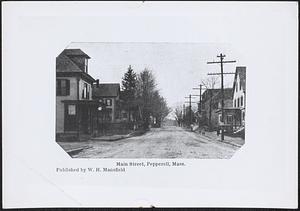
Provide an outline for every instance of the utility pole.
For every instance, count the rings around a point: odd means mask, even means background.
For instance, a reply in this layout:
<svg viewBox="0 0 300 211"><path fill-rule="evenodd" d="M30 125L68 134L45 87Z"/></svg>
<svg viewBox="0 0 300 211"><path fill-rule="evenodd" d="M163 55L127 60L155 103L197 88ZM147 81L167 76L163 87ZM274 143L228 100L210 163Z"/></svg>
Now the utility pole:
<svg viewBox="0 0 300 211"><path fill-rule="evenodd" d="M201 112L201 106L202 92L202 86L200 83L199 88L192 88L195 89L199 90L199 95L192 95L195 96L199 96L199 105L198 110L200 114Z"/></svg>
<svg viewBox="0 0 300 211"><path fill-rule="evenodd" d="M202 86L204 85L200 84L199 87L200 88L192 88L198 90L199 90L199 95L192 95L195 96L199 96L199 105L198 109L199 115L199 128L200 126L200 120L201 114L202 100Z"/></svg>
<svg viewBox="0 0 300 211"><path fill-rule="evenodd" d="M221 61L214 62L216 61L211 62L207 62L207 64L221 64L221 73L208 73L208 75L221 75L221 122L224 123L224 92L223 79L223 75L226 74L236 74L234 73L224 73L223 70L223 64L226 63L234 63L237 61L224 61L225 55L221 53L219 53L221 54L216 56L221 59L219 60ZM225 127L221 126L221 139L223 142L224 138L224 128Z"/></svg>
<svg viewBox="0 0 300 211"><path fill-rule="evenodd" d="M183 115L182 119L183 125L184 127L185 119L185 104L183 104Z"/></svg>
<svg viewBox="0 0 300 211"><path fill-rule="evenodd" d="M185 103L189 103L189 109L190 113L189 118L189 125L193 124L192 123L192 108L191 104L193 103L197 103L196 102L192 102L191 99L195 97L192 97L191 93L189 96L190 97L186 97L184 98L189 98L189 102L185 102Z"/></svg>

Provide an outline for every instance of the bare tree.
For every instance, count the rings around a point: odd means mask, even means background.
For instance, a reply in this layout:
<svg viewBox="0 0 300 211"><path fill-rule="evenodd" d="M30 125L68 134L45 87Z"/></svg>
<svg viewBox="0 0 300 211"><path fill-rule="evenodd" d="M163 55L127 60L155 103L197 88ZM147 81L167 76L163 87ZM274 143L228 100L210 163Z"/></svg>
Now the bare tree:
<svg viewBox="0 0 300 211"><path fill-rule="evenodd" d="M174 113L175 114L175 118L179 126L183 125L182 124L183 118L183 111L181 106L179 106L175 108Z"/></svg>
<svg viewBox="0 0 300 211"><path fill-rule="evenodd" d="M160 126L163 119L168 115L169 111L166 100L162 97L156 87L157 86L155 78L153 74L150 70L146 69L143 70L143 71L138 74L136 90L138 107L144 129L149 129L149 125L151 124L151 117L155 118L156 126Z"/></svg>
<svg viewBox="0 0 300 211"><path fill-rule="evenodd" d="M217 84L217 83L219 79L219 77L217 76L211 76L207 78L202 80L201 83L206 89L214 89L216 84Z"/></svg>

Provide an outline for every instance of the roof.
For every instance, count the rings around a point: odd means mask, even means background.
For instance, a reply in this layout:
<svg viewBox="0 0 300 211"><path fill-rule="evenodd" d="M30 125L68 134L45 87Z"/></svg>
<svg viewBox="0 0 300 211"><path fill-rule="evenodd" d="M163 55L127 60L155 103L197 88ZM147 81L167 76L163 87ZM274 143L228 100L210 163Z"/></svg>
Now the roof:
<svg viewBox="0 0 300 211"><path fill-rule="evenodd" d="M91 58L81 50L79 49L65 49L56 58L56 76L63 77L71 77L76 76L81 77L91 82L95 81L95 79L86 72L84 71L81 63L76 61L73 56L80 56L86 58Z"/></svg>
<svg viewBox="0 0 300 211"><path fill-rule="evenodd" d="M244 91L246 91L246 67L244 66L237 66L236 69L234 81L233 85L233 89L235 89L236 79L237 81L237 75L239 75L240 81L241 84Z"/></svg>
<svg viewBox="0 0 300 211"><path fill-rule="evenodd" d="M61 53L56 59L56 71L59 72L82 72L82 70L67 56Z"/></svg>
<svg viewBox="0 0 300 211"><path fill-rule="evenodd" d="M60 54L63 54L69 56L82 56L90 59L90 57L80 49L64 49L64 51Z"/></svg>
<svg viewBox="0 0 300 211"><path fill-rule="evenodd" d="M208 101L206 100L212 99L216 101L221 100L221 89L206 89L204 93L203 94L204 98L201 100L206 101ZM233 95L233 89L231 88L224 88L224 100L232 99Z"/></svg>
<svg viewBox="0 0 300 211"><path fill-rule="evenodd" d="M97 85L94 84L93 87L93 92L92 90L93 97L117 97L119 95L120 89L120 84L118 83L101 83L103 84L99 84L98 88Z"/></svg>

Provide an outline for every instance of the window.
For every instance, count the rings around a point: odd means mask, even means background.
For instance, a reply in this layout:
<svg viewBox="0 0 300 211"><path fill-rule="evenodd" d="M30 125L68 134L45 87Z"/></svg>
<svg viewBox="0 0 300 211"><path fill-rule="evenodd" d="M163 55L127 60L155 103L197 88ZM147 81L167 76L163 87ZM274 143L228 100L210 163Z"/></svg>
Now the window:
<svg viewBox="0 0 300 211"><path fill-rule="evenodd" d="M219 115L219 122L223 122L222 119L222 115Z"/></svg>
<svg viewBox="0 0 300 211"><path fill-rule="evenodd" d="M236 107L236 98L234 101L234 107Z"/></svg>
<svg viewBox="0 0 300 211"><path fill-rule="evenodd" d="M238 101L237 106L238 107L240 107L240 99L239 97L237 103Z"/></svg>
<svg viewBox="0 0 300 211"><path fill-rule="evenodd" d="M91 98L90 97L90 86L87 86L87 99Z"/></svg>
<svg viewBox="0 0 300 211"><path fill-rule="evenodd" d="M233 122L233 118L232 115L228 115L227 118L227 123L229 123L229 124Z"/></svg>
<svg viewBox="0 0 300 211"><path fill-rule="evenodd" d="M242 116L242 120L245 120L245 112L243 112Z"/></svg>
<svg viewBox="0 0 300 211"><path fill-rule="evenodd" d="M68 105L68 115L76 115L76 106L74 105Z"/></svg>
<svg viewBox="0 0 300 211"><path fill-rule="evenodd" d="M111 106L112 104L112 100L110 99L106 99L106 104L107 106Z"/></svg>
<svg viewBox="0 0 300 211"><path fill-rule="evenodd" d="M84 86L82 92L82 99L89 99L89 88L87 83L84 83Z"/></svg>
<svg viewBox="0 0 300 211"><path fill-rule="evenodd" d="M238 82L236 80L236 92L238 92Z"/></svg>
<svg viewBox="0 0 300 211"><path fill-rule="evenodd" d="M57 79L56 82L56 95L59 96L66 96L70 95L70 81L66 79Z"/></svg>
<svg viewBox="0 0 300 211"><path fill-rule="evenodd" d="M127 113L123 113L123 118L128 118L128 117Z"/></svg>
<svg viewBox="0 0 300 211"><path fill-rule="evenodd" d="M84 59L84 72L86 72L87 74L88 70L88 59Z"/></svg>
<svg viewBox="0 0 300 211"><path fill-rule="evenodd" d="M243 96L241 96L241 106L243 106Z"/></svg>

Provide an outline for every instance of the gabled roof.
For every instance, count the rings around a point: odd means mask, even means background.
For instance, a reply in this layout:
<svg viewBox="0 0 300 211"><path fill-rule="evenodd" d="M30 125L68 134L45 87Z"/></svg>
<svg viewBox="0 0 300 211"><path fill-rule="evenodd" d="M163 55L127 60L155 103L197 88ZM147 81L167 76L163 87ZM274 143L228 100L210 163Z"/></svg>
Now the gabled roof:
<svg viewBox="0 0 300 211"><path fill-rule="evenodd" d="M93 86L93 90L92 91L93 97L117 97L119 95L120 89L120 84L118 83L101 83L103 84L99 84L98 88L97 85L94 84Z"/></svg>
<svg viewBox="0 0 300 211"><path fill-rule="evenodd" d="M64 49L64 51L60 54L63 54L69 56L80 56L90 59L90 57L80 49Z"/></svg>
<svg viewBox="0 0 300 211"><path fill-rule="evenodd" d="M231 88L224 88L224 100L232 99L233 89ZM221 89L214 97L213 95L213 99L216 100L221 100Z"/></svg>
<svg viewBox="0 0 300 211"><path fill-rule="evenodd" d="M246 91L246 67L244 66L237 66L236 69L234 81L233 86L233 90L235 90L235 86L237 78L237 74L238 76L239 74L240 82L244 91Z"/></svg>
<svg viewBox="0 0 300 211"><path fill-rule="evenodd" d="M201 99L205 102L206 102L206 101L211 99L215 101L221 100L221 89L206 89L204 93L203 92L204 98ZM231 88L224 88L224 100L232 99L233 95L233 89Z"/></svg>

